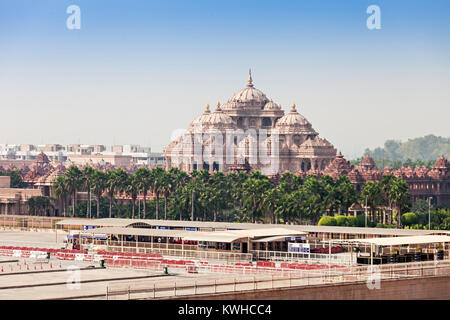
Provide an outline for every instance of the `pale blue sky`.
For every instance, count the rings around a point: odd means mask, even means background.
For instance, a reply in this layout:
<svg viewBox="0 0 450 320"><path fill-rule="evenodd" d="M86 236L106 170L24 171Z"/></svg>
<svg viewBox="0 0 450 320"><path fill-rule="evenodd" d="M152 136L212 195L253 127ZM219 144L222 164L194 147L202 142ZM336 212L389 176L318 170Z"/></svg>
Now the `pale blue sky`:
<svg viewBox="0 0 450 320"><path fill-rule="evenodd" d="M62 1L0 0L0 143L35 143L138 144L151 146L154 151L161 151L169 141L172 131L186 127L192 119L202 112L206 103L224 102L246 84L248 68L252 68L255 86L287 110L294 101L319 134L331 142L349 158L359 156L366 147L381 146L386 139L405 139L429 134L450 136L450 3L446 1L265 1L261 0L131 1L82 0ZM366 26L366 7L375 3L381 7L381 30L368 30ZM66 29L67 8L71 3L81 7L81 30Z"/></svg>

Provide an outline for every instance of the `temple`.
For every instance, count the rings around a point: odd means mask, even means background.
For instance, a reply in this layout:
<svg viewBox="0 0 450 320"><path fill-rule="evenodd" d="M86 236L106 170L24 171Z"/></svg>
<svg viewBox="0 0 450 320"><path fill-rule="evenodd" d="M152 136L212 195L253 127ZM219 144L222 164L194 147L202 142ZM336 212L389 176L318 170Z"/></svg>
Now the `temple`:
<svg viewBox="0 0 450 320"><path fill-rule="evenodd" d="M265 174L274 174L285 171L296 172L300 171L305 172L312 170L323 170L335 158L336 150L330 142L320 137L308 120L297 111L297 106L293 104L289 112L285 113L280 105L271 100L261 91L254 87L251 72L246 87L237 92L223 106L218 103L215 110L211 112L208 104L205 111L191 123L186 133L170 143L165 151L166 168L176 167L187 172L204 169L214 171L233 172L237 170L258 170ZM203 138L210 132L219 133L224 150L220 150L220 157L217 150L208 150L212 143L211 139ZM230 137L229 132L239 133ZM198 152L194 151L198 142ZM201 138L196 138L196 134L200 134Z"/></svg>

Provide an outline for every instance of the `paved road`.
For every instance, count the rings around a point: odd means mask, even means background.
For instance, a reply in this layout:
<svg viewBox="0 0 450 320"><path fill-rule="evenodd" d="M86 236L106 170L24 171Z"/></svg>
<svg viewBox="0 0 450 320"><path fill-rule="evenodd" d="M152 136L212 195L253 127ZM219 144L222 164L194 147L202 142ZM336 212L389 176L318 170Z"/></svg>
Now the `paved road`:
<svg viewBox="0 0 450 320"><path fill-rule="evenodd" d="M16 231L0 230L0 246L22 246L29 247L52 248L60 248L64 246L63 240L65 239L67 234L61 231L58 231L58 235L54 232L38 232Z"/></svg>

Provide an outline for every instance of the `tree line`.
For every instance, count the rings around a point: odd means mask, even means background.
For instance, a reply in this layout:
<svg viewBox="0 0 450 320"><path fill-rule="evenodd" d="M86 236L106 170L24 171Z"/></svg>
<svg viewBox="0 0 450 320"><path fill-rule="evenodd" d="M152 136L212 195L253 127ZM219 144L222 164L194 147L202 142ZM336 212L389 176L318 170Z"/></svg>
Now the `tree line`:
<svg viewBox="0 0 450 320"><path fill-rule="evenodd" d="M437 158L443 155L447 158L450 154L450 137L443 137L432 135L425 135L427 136L415 138L404 142L396 140L389 140L385 141L384 146L373 149L366 149L364 152L365 155L370 155L374 160L378 168L382 169L389 166L395 170L401 167L402 165L406 167L410 166L413 168L419 166L425 166L431 169ZM363 158L359 158L351 162L356 165L360 163Z"/></svg>
<svg viewBox="0 0 450 320"><path fill-rule="evenodd" d="M152 169L140 168L134 173L128 173L122 169L111 170L106 172L87 167L81 170L75 166L71 166L66 173L56 179L53 186L55 197L62 201L64 215L88 217L117 217L190 220L194 212L194 220L207 221L219 221L316 224L323 215L347 214L352 203L368 204L370 221L379 219L379 207L383 205L393 209L389 213L402 211L408 208L410 199L407 184L400 178L385 176L381 182L367 182L359 195L353 184L344 175L335 180L328 176L319 177L311 174L305 178L286 172L277 179L271 179L257 171L250 174L244 172L225 174L221 172L210 173L206 170L194 171L190 174L174 168L167 171L158 167ZM76 194L80 191L87 192L87 201L78 203ZM398 226L402 222L398 218Z"/></svg>

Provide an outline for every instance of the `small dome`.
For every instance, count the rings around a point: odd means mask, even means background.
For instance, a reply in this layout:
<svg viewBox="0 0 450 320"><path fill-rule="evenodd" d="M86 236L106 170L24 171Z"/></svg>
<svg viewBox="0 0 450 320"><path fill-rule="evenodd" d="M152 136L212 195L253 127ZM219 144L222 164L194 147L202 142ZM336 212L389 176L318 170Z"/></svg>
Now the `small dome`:
<svg viewBox="0 0 450 320"><path fill-rule="evenodd" d="M50 162L46 154L42 152L36 156L35 162L38 163L48 163Z"/></svg>
<svg viewBox="0 0 450 320"><path fill-rule="evenodd" d="M196 125L203 124L211 113L209 104L207 104L206 107L205 111L193 121L192 122L190 126L192 127Z"/></svg>
<svg viewBox="0 0 450 320"><path fill-rule="evenodd" d="M281 106L272 101L269 101L269 102L265 104L264 109L265 110L281 110Z"/></svg>
<svg viewBox="0 0 450 320"><path fill-rule="evenodd" d="M291 109L289 113L280 118L276 123L276 128L280 129L281 132L299 133L308 134L318 134L314 130L311 125L304 116L300 115L297 111L294 104Z"/></svg>
<svg viewBox="0 0 450 320"><path fill-rule="evenodd" d="M362 161L361 160L360 167L361 167L367 170L377 170L377 167L375 162L371 156L370 155L366 155Z"/></svg>
<svg viewBox="0 0 450 320"><path fill-rule="evenodd" d="M220 106L220 102L219 104L218 102L216 110L206 117L204 121L203 122L204 125L216 128L232 127L234 126L234 122L231 117L223 112Z"/></svg>
<svg viewBox="0 0 450 320"><path fill-rule="evenodd" d="M442 156L438 158L433 167L435 169L450 169L450 165L447 159L443 156Z"/></svg>

